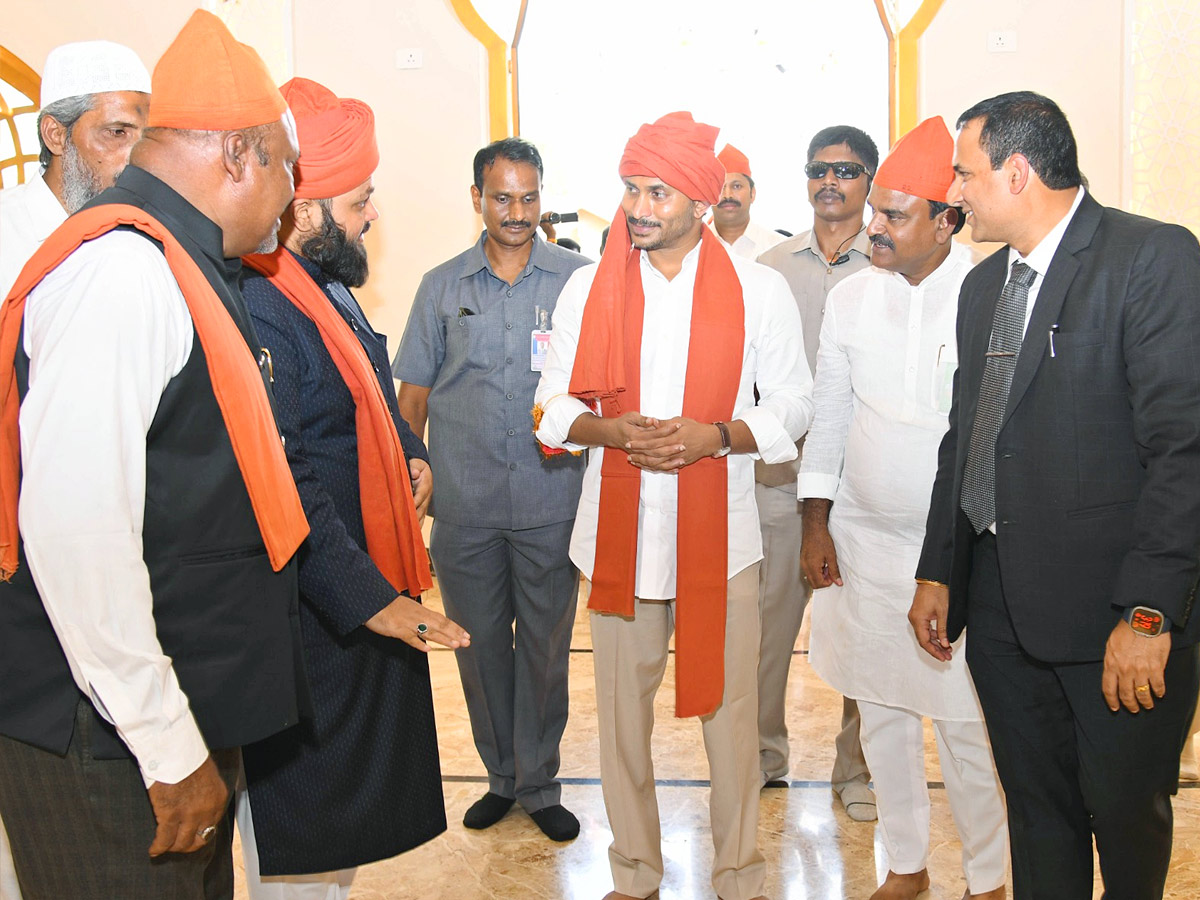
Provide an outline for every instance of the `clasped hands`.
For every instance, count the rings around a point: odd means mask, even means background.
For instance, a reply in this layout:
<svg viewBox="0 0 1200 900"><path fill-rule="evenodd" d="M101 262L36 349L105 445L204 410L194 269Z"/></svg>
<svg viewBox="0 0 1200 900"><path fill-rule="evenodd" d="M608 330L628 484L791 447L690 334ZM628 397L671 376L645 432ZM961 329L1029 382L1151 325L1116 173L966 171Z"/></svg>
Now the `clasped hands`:
<svg viewBox="0 0 1200 900"><path fill-rule="evenodd" d="M680 469L721 450L721 433L714 424L705 424L681 416L662 421L633 411L617 417L603 420L610 431L605 446L626 452L628 461L636 467L644 470L677 474Z"/></svg>

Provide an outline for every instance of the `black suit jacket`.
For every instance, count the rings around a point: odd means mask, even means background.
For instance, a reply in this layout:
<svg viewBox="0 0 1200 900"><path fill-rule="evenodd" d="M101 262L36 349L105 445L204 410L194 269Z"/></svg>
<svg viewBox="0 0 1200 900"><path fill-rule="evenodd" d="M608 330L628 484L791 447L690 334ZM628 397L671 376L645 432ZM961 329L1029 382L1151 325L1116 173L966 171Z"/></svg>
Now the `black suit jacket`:
<svg viewBox="0 0 1200 900"><path fill-rule="evenodd" d="M996 448L997 545L1003 588L1019 641L1033 657L1050 662L1099 660L1123 608L1142 604L1157 608L1173 619L1175 646L1200 640L1200 615L1192 616L1200 553L1200 246L1188 230L1104 207L1086 195L1064 235L1039 291L1018 360ZM942 443L918 576L950 585L949 637L957 638L965 626L973 532L960 504L962 481L996 303L1008 275L1008 248L991 255L968 276L961 289L957 333L960 359L948 432Z"/></svg>

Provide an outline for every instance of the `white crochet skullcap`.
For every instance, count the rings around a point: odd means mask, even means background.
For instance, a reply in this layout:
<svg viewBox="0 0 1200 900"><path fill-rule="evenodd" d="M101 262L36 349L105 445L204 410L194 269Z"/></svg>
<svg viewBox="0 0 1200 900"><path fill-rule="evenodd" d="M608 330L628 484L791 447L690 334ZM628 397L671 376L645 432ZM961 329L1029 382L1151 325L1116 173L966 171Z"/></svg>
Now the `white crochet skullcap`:
<svg viewBox="0 0 1200 900"><path fill-rule="evenodd" d="M128 47L112 42L100 40L63 44L48 53L41 82L41 104L43 108L56 101L73 96L121 91L151 92L151 76L137 54Z"/></svg>

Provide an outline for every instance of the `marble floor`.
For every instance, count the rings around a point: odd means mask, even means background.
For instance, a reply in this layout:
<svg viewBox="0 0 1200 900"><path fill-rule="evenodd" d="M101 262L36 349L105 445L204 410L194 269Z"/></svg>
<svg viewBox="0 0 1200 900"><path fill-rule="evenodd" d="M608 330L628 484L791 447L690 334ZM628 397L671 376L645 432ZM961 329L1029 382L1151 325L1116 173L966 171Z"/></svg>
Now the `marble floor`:
<svg viewBox="0 0 1200 900"><path fill-rule="evenodd" d="M518 806L495 827L482 832L468 831L460 823L465 809L486 790L486 777L475 751L452 652L435 648L430 655L449 831L411 853L361 868L350 894L351 900L508 900L518 898L600 900L611 888L606 852L610 839L599 783L592 661L586 611L581 603L574 633L570 665L572 712L562 744L563 803L581 819L581 836L569 844L552 844ZM876 825L849 820L830 789L828 781L841 706L839 697L814 675L805 655L806 633L802 631L791 671L788 717L792 756L791 787L763 790L758 841L768 863L767 896L773 900L867 900L887 869ZM706 766L697 720L677 720L672 715L673 671L670 663L656 709L655 759L666 868L661 900L713 900L709 879L712 851L708 825ZM927 769L932 798L931 887L919 900L959 900L965 889L957 840L941 780L932 735L927 726ZM1200 785L1184 785L1175 802L1176 829L1173 865L1165 896L1174 900L1200 896ZM235 900L246 900L238 846L234 849L239 871ZM440 605L435 593L427 602Z"/></svg>

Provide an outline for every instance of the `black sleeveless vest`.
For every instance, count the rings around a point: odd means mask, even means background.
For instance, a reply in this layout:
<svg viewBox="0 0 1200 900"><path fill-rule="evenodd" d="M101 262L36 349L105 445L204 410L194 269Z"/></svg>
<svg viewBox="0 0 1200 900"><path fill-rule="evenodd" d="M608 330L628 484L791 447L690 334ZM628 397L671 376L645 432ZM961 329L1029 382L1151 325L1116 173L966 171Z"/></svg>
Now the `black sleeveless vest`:
<svg viewBox="0 0 1200 900"><path fill-rule="evenodd" d="M273 573L208 375L205 354L193 329L193 349L183 369L168 383L148 432L143 554L149 574L157 633L210 750L257 741L296 723L307 698L302 666L295 561ZM0 733L59 754L66 752L80 695L33 581L21 546L18 572L9 584L0 584ZM91 204L126 203L144 208L170 228L197 263L257 355L258 344L237 285L239 267L221 259L221 231L164 183L131 165L112 188ZM100 758L129 755L112 728L94 754ZM18 344L17 375L22 398L27 390L28 359Z"/></svg>

